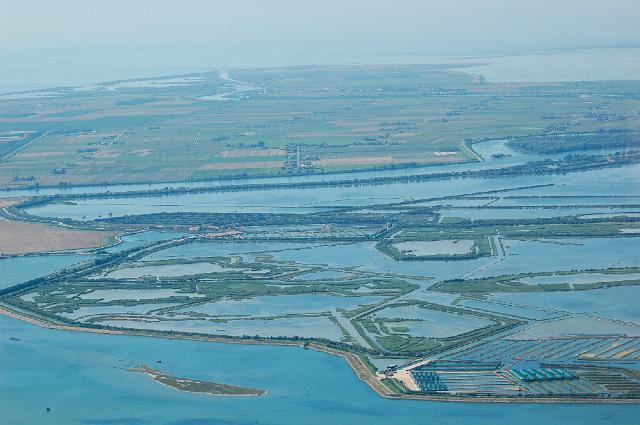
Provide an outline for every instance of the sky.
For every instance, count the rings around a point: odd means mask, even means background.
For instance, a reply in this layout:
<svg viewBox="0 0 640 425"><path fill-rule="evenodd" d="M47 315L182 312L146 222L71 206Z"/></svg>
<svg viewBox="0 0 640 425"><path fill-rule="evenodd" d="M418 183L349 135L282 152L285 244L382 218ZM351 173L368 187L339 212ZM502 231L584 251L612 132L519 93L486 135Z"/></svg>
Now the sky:
<svg viewBox="0 0 640 425"><path fill-rule="evenodd" d="M640 43L640 0L272 0L0 0L0 88L25 84L65 83L69 81L97 81L110 75L116 78L205 70L221 66L267 66L314 63L374 61L392 55L475 55L516 53L536 49L600 46Z"/></svg>

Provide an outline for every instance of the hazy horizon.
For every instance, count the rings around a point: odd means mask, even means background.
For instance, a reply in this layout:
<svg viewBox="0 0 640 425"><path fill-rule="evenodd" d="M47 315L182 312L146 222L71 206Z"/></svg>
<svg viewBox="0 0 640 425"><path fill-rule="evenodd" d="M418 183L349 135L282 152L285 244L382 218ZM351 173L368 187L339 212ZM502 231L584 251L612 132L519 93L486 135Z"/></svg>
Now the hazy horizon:
<svg viewBox="0 0 640 425"><path fill-rule="evenodd" d="M562 425L577 423L624 425L638 422L640 403L640 0L0 0L0 335L0 425L82 424L185 425L323 425L327 424Z"/></svg>
<svg viewBox="0 0 640 425"><path fill-rule="evenodd" d="M640 9L634 1L618 0L605 3L598 1L539 1L534 8L526 1L487 0L482 3L470 0L442 1L401 0L392 2L353 0L345 4L335 0L302 2L289 0L262 2L254 0L224 1L185 0L178 3L164 0L156 1L152 9L143 1L92 1L64 0L53 3L40 0L0 0L0 91L23 90L61 85L79 85L108 80L205 71L221 67L264 67L286 65L383 62L399 57L507 55L550 49L581 48L640 44L640 36L635 28Z"/></svg>

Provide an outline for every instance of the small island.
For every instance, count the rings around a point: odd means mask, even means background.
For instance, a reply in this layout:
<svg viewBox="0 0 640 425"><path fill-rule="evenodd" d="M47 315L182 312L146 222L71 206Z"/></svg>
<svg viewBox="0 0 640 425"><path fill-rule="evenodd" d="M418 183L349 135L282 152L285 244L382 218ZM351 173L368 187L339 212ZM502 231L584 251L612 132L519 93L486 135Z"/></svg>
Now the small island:
<svg viewBox="0 0 640 425"><path fill-rule="evenodd" d="M138 372L146 374L152 377L155 381L167 386L171 387L180 391L196 393L201 393L220 396L261 396L266 394L266 391L258 389L241 387L213 382L189 379L177 377L168 373L156 370L144 365L140 365L130 369L131 372Z"/></svg>

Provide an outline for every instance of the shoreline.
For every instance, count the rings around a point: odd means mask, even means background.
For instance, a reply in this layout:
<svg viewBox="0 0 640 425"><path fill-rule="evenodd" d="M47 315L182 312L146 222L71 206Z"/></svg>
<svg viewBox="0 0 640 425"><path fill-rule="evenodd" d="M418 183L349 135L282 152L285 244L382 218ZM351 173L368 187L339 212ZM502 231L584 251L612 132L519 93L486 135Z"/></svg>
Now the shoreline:
<svg viewBox="0 0 640 425"><path fill-rule="evenodd" d="M0 308L0 314L44 328L78 332L83 332L116 335L122 335L210 342L255 345L292 346L297 346L322 352L343 358L356 376L381 397L396 400L410 400L477 403L540 403L589 404L640 404L640 399L604 398L556 398L542 397L538 398L530 397L458 396L448 395L444 396L421 394L414 394L394 393L364 364L357 354L325 346L320 343L300 341L236 339L217 336L207 336L167 335L155 334L147 331L121 330L90 328L74 325L68 325L47 321L15 310L3 304Z"/></svg>
<svg viewBox="0 0 640 425"><path fill-rule="evenodd" d="M247 388L214 382L194 380L186 378L181 378L168 373L162 372L144 365L136 366L126 370L133 373L141 373L150 377L157 383L166 387L168 387L180 392L185 392L195 394L201 394L209 396L242 397L261 397L267 395L267 391L253 388ZM175 385L165 382L166 379L172 379L176 381L189 381L195 384L206 384L215 386L226 387L247 391L246 393L239 393L235 394L229 393L216 393L208 391L197 391L179 388ZM252 393L248 391L254 391Z"/></svg>
<svg viewBox="0 0 640 425"><path fill-rule="evenodd" d="M76 253L80 254L109 248L122 243L121 237L127 235L127 232L120 230L104 230L93 228L80 228L76 226L64 225L60 222L55 223L48 220L41 219L27 220L10 212L9 209L22 203L33 199L33 197L0 198L0 229L6 232L9 243L0 248L0 258L6 258L36 255L60 255ZM49 247L34 244L32 234L39 234L49 240ZM21 237L16 236L19 231Z"/></svg>

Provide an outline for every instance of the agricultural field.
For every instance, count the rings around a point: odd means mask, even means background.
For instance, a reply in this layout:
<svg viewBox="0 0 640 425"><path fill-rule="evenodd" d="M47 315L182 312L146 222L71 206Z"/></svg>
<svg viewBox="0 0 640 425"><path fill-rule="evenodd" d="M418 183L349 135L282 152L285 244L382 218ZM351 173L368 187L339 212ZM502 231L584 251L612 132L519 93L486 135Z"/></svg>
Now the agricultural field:
<svg viewBox="0 0 640 425"><path fill-rule="evenodd" d="M6 255L29 254L33 253L62 251L86 248L96 248L116 242L117 232L108 232L96 230L81 230L50 226L45 224L14 220L12 216L0 213L0 256ZM11 206L20 200L10 201L0 200L0 209Z"/></svg>
<svg viewBox="0 0 640 425"><path fill-rule="evenodd" d="M556 140L566 140L559 152L573 152L580 149L629 148L638 147L638 100L628 94L638 90L637 82L593 82L540 85L489 83L442 65L302 67L222 71L162 78L108 82L92 86L0 96L0 188L163 182L187 182L225 177L282 176L379 169L391 169L473 162L483 159L471 147L477 141L512 137L509 146L526 152L551 154L541 147Z"/></svg>

